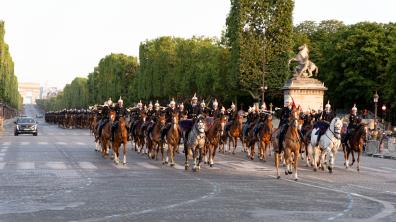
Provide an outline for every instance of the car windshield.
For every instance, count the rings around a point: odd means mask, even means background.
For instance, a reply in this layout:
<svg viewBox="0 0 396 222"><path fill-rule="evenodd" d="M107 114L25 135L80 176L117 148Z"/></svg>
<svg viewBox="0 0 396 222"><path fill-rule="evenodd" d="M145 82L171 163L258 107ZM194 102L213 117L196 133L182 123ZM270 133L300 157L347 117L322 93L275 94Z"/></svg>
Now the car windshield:
<svg viewBox="0 0 396 222"><path fill-rule="evenodd" d="M30 118L21 118L23 119L19 119L18 122L19 123L35 123L35 120Z"/></svg>

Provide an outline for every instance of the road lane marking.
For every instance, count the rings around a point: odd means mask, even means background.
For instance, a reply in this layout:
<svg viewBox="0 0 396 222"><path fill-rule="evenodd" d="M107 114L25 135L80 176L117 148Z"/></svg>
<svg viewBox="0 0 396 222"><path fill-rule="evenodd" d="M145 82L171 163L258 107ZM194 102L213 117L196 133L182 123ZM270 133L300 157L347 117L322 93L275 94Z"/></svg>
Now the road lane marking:
<svg viewBox="0 0 396 222"><path fill-rule="evenodd" d="M379 167L386 170L396 171L396 169L395 168L383 167Z"/></svg>
<svg viewBox="0 0 396 222"><path fill-rule="evenodd" d="M31 143L29 142L20 142L20 145L29 145Z"/></svg>
<svg viewBox="0 0 396 222"><path fill-rule="evenodd" d="M97 169L97 167L93 164L90 162L80 162L78 163L81 168L86 169Z"/></svg>
<svg viewBox="0 0 396 222"><path fill-rule="evenodd" d="M68 143L62 142L56 142L57 145L66 145Z"/></svg>
<svg viewBox="0 0 396 222"><path fill-rule="evenodd" d="M144 168L149 169L161 169L158 167L153 165L146 162L137 162L136 164Z"/></svg>
<svg viewBox="0 0 396 222"><path fill-rule="evenodd" d="M48 145L48 142L38 142L39 145Z"/></svg>
<svg viewBox="0 0 396 222"><path fill-rule="evenodd" d="M383 170L369 167L361 166L360 165L361 168L377 172L384 173L391 173L391 171L387 170Z"/></svg>
<svg viewBox="0 0 396 222"><path fill-rule="evenodd" d="M10 145L12 144L9 142L3 142L2 146L3 144L3 146Z"/></svg>
<svg viewBox="0 0 396 222"><path fill-rule="evenodd" d="M175 168L179 170L183 170L186 168L184 166L177 164L175 164L174 167Z"/></svg>
<svg viewBox="0 0 396 222"><path fill-rule="evenodd" d="M47 162L45 165L50 168L53 169L67 169L67 167L64 162Z"/></svg>
<svg viewBox="0 0 396 222"><path fill-rule="evenodd" d="M2 168L3 170L6 164L5 162L1 162L0 165L0 171Z"/></svg>
<svg viewBox="0 0 396 222"><path fill-rule="evenodd" d="M31 169L35 169L35 163L33 162L17 162L16 168L19 169L24 169L22 170Z"/></svg>
<svg viewBox="0 0 396 222"><path fill-rule="evenodd" d="M84 146L85 145L87 144L83 142L75 142L75 144Z"/></svg>

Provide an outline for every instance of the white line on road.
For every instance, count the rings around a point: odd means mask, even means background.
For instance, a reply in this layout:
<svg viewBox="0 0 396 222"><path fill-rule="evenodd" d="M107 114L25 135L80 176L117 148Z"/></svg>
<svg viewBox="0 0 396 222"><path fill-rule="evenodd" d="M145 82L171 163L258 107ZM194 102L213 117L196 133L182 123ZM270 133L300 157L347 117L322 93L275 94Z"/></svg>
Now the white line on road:
<svg viewBox="0 0 396 222"><path fill-rule="evenodd" d="M396 171L396 169L395 168L383 167L379 167L386 170Z"/></svg>
<svg viewBox="0 0 396 222"><path fill-rule="evenodd" d="M61 145L66 145L68 143L62 142L56 142L56 144Z"/></svg>
<svg viewBox="0 0 396 222"><path fill-rule="evenodd" d="M31 143L29 142L20 142L20 145L29 145Z"/></svg>
<svg viewBox="0 0 396 222"><path fill-rule="evenodd" d="M177 164L176 163L174 167L179 170L183 170L186 168L184 166Z"/></svg>
<svg viewBox="0 0 396 222"><path fill-rule="evenodd" d="M147 169L161 169L158 167L153 165L146 162L137 162L136 164Z"/></svg>
<svg viewBox="0 0 396 222"><path fill-rule="evenodd" d="M35 163L33 162L18 162L16 168L19 169L35 169Z"/></svg>
<svg viewBox="0 0 396 222"><path fill-rule="evenodd" d="M93 164L90 162L80 162L78 163L81 168L86 169L97 169L97 167Z"/></svg>
<svg viewBox="0 0 396 222"><path fill-rule="evenodd" d="M38 142L39 145L48 145L48 142Z"/></svg>
<svg viewBox="0 0 396 222"><path fill-rule="evenodd" d="M361 168L377 172L384 173L393 173L391 171L378 169L369 167L361 166L360 165Z"/></svg>
<svg viewBox="0 0 396 222"><path fill-rule="evenodd" d="M47 161L46 166L52 169L66 169L67 167L64 162L48 162Z"/></svg>
<svg viewBox="0 0 396 222"><path fill-rule="evenodd" d="M2 168L3 170L6 164L5 162L1 162L0 165L0 171Z"/></svg>
<svg viewBox="0 0 396 222"><path fill-rule="evenodd" d="M11 143L9 142L3 142L2 146L3 144L3 146L6 145L11 145Z"/></svg>
<svg viewBox="0 0 396 222"><path fill-rule="evenodd" d="M75 142L75 144L80 145L86 145L86 143L82 142Z"/></svg>

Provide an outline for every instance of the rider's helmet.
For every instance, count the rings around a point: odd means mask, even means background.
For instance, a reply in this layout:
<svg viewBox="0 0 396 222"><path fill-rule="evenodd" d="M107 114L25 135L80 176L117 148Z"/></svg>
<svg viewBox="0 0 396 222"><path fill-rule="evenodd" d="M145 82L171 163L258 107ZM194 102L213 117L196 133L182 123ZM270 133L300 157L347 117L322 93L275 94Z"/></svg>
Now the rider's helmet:
<svg viewBox="0 0 396 222"><path fill-rule="evenodd" d="M160 105L158 101L158 99L154 105L155 110L158 111L160 109Z"/></svg>
<svg viewBox="0 0 396 222"><path fill-rule="evenodd" d="M140 100L138 104L137 102L137 107L140 109L144 108L143 107L142 101Z"/></svg>
<svg viewBox="0 0 396 222"><path fill-rule="evenodd" d="M194 95L191 100L191 102L193 105L197 105L198 99L196 96L196 93L194 93Z"/></svg>
<svg viewBox="0 0 396 222"><path fill-rule="evenodd" d="M205 108L206 106L206 105L204 101L204 98L200 104L201 108Z"/></svg>
<svg viewBox="0 0 396 222"><path fill-rule="evenodd" d="M107 100L108 106L112 106L113 104L112 99L111 101L111 97L109 97L108 102Z"/></svg>
<svg viewBox="0 0 396 222"><path fill-rule="evenodd" d="M214 109L217 109L218 107L218 103L217 99L214 99L213 103L212 104Z"/></svg>
<svg viewBox="0 0 396 222"><path fill-rule="evenodd" d="M351 110L352 112L352 114L356 115L357 113L357 108L355 103Z"/></svg>
<svg viewBox="0 0 396 222"><path fill-rule="evenodd" d="M224 106L222 106L221 111L222 114L225 114L226 110Z"/></svg>
<svg viewBox="0 0 396 222"><path fill-rule="evenodd" d="M150 102L148 106L148 110L152 110L153 109L153 105L151 101Z"/></svg>
<svg viewBox="0 0 396 222"><path fill-rule="evenodd" d="M325 110L326 112L330 112L331 108L331 106L329 102L329 99L328 102L325 106Z"/></svg>
<svg viewBox="0 0 396 222"><path fill-rule="evenodd" d="M231 108L234 112L236 109L236 107L234 103L232 101Z"/></svg>
<svg viewBox="0 0 396 222"><path fill-rule="evenodd" d="M285 99L285 103L284 106L286 107L290 107L288 108L292 107L292 99L290 95L287 95Z"/></svg>
<svg viewBox="0 0 396 222"><path fill-rule="evenodd" d="M108 106L108 101L105 101L103 105L103 106L108 107L109 105Z"/></svg>
<svg viewBox="0 0 396 222"><path fill-rule="evenodd" d="M261 106L261 111L265 111L266 109L266 104L264 102Z"/></svg>
<svg viewBox="0 0 396 222"><path fill-rule="evenodd" d="M123 101L121 97L120 95L120 97L117 103L118 103L119 107L123 107Z"/></svg>
<svg viewBox="0 0 396 222"><path fill-rule="evenodd" d="M176 106L176 103L173 97L172 100L171 100L169 105L173 110Z"/></svg>

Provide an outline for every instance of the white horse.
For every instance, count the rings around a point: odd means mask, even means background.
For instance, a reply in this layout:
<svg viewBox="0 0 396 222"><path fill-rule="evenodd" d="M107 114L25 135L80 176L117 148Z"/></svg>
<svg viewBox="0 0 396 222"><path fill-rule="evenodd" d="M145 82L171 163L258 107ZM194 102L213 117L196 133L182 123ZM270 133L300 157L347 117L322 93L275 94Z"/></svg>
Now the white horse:
<svg viewBox="0 0 396 222"><path fill-rule="evenodd" d="M330 173L332 173L334 166L335 159L337 150L338 150L341 144L341 136L342 120L337 117L331 121L329 128L326 130L325 134L321 136L318 146L317 145L317 139L318 135L316 135L319 129L320 128L315 128L312 130L311 139L309 146L313 147L313 162L314 170L316 172L319 161L320 160L320 164L322 165L322 169L324 169L325 159L326 155L328 159L328 169ZM319 158L320 155L320 159Z"/></svg>

